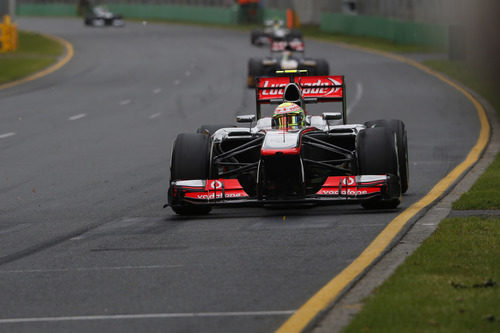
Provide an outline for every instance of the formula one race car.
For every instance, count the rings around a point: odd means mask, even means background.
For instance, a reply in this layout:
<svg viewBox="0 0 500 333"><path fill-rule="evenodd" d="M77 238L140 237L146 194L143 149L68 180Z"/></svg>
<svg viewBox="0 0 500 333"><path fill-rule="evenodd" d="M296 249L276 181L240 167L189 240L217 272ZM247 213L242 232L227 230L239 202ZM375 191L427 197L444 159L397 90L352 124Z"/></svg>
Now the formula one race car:
<svg viewBox="0 0 500 333"><path fill-rule="evenodd" d="M295 39L290 41L280 40L271 42L271 52L270 56L263 58L253 58L249 59L247 69L247 85L251 88L255 87L255 78L262 76L273 76L277 70L307 70L310 75L329 75L329 63L324 59L317 59L305 57L304 52L304 44L302 40Z"/></svg>
<svg viewBox="0 0 500 333"><path fill-rule="evenodd" d="M251 44L259 46L268 45L274 40L287 40L302 39L302 34L299 30L285 28L283 20L275 19L273 20L268 20L265 22L265 26L264 30L253 30L251 33Z"/></svg>
<svg viewBox="0 0 500 333"><path fill-rule="evenodd" d="M93 26L97 27L106 26L111 26L120 27L125 25L122 15L117 15L109 11L106 7L100 6L95 7L91 8L85 13L84 20L84 24L87 26Z"/></svg>
<svg viewBox="0 0 500 333"><path fill-rule="evenodd" d="M286 77L258 78L256 87L257 115L238 116L237 122L248 123L248 127L201 126L197 133L178 134L173 146L170 169L170 187L168 191L168 204L177 214L206 214L214 207L314 204L357 203L368 209L395 208L399 205L402 195L408 188L407 136L404 123L399 120L377 120L359 124L347 124L346 116L344 76L299 76L298 70ZM342 106L340 112L325 112L320 115L307 115L303 109L313 103L340 102ZM280 104L271 117L262 117L261 107L270 104Z"/></svg>

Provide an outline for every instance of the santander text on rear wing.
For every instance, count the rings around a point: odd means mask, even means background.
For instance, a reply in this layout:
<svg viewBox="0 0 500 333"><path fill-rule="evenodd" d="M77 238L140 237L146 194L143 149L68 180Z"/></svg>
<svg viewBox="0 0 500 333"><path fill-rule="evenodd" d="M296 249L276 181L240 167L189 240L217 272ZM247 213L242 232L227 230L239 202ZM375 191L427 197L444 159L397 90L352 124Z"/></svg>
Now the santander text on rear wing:
<svg viewBox="0 0 500 333"><path fill-rule="evenodd" d="M260 77L256 78L256 93L257 117L261 119L260 110L260 105L265 104L278 104L287 101L297 102L303 106L308 103L339 102L343 103L342 107L344 123L346 123L346 105L344 76L340 75L316 76L300 76L302 71L285 71L277 74L284 74L288 76L268 77ZM299 89L300 94L291 100L284 92L288 91L289 84L296 85Z"/></svg>

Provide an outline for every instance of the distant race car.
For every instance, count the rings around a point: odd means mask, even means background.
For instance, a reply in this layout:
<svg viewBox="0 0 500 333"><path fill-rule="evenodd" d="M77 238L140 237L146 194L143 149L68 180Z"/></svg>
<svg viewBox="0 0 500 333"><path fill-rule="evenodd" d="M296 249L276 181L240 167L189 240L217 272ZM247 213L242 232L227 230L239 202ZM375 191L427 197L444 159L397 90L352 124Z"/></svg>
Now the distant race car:
<svg viewBox="0 0 500 333"><path fill-rule="evenodd" d="M274 76L277 70L307 70L310 75L329 75L329 63L324 59L317 59L305 57L304 52L304 43L301 39L289 40L291 41L279 40L271 42L271 55L264 58L253 58L249 59L247 69L247 86L251 88L255 87L255 78L263 76Z"/></svg>
<svg viewBox="0 0 500 333"><path fill-rule="evenodd" d="M179 134L173 145L170 168L170 184L167 204L178 214L206 214L214 207L258 206L314 204L323 205L331 204L359 203L366 209L396 208L400 203L403 194L408 188L407 135L403 121L393 119L369 121L363 124L347 124L346 113L344 76L302 76L300 71L289 71L288 76L257 79L256 92L257 110L256 115L237 116L237 122L249 124L241 127L230 125L203 125L194 133ZM308 115L304 109L312 103L341 102L341 112L325 112L320 115ZM261 107L269 104L279 104L272 116L262 117Z"/></svg>
<svg viewBox="0 0 500 333"><path fill-rule="evenodd" d="M106 26L112 26L119 27L124 26L125 23L122 16L113 13L109 11L106 7L101 6L97 6L92 8L85 14L84 19L84 24L87 26L93 26L97 27Z"/></svg>
<svg viewBox="0 0 500 333"><path fill-rule="evenodd" d="M268 45L274 40L283 40L302 39L302 34L300 31L293 29L289 29L284 26L283 20L276 19L274 20L267 20L265 23L265 28L262 30L253 30L251 33L251 44L259 46Z"/></svg>

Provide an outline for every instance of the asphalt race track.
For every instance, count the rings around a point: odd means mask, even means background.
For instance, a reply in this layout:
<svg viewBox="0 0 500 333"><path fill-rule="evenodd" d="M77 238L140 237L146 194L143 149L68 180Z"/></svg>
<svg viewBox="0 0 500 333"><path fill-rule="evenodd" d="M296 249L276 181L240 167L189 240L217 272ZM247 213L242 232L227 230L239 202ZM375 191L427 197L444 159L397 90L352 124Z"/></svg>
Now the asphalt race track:
<svg viewBox="0 0 500 333"><path fill-rule="evenodd" d="M72 43L76 54L65 67L48 76L0 92L0 331L22 332L157 332L270 332L277 329L301 305L359 255L388 222L421 197L466 157L478 138L479 124L474 106L456 90L437 79L406 64L391 59L322 42L305 40L308 56L327 58L332 74L346 75L350 123L383 118L400 118L406 123L409 141L410 187L399 210L367 211L356 205L285 209L244 208L240 209L214 209L208 217L178 217L169 209L162 209L168 184L170 146L177 133L195 131L199 125L232 122L236 115L255 113L254 91L246 89L246 67L249 56L265 56L268 50L251 46L247 32L176 25L129 23L123 28L85 28L79 19L19 19L19 28L58 35Z"/></svg>

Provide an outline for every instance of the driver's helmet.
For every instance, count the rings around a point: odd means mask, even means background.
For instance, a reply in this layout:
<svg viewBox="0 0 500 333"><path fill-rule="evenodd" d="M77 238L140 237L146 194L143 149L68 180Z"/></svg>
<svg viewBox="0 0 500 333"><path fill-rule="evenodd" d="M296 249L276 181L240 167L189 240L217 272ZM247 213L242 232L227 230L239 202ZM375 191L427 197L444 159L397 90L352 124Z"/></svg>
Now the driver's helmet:
<svg viewBox="0 0 500 333"><path fill-rule="evenodd" d="M303 109L298 105L290 102L286 102L281 104L276 108L272 117L272 127L275 128L285 129L286 128L299 128L305 125L305 113Z"/></svg>

